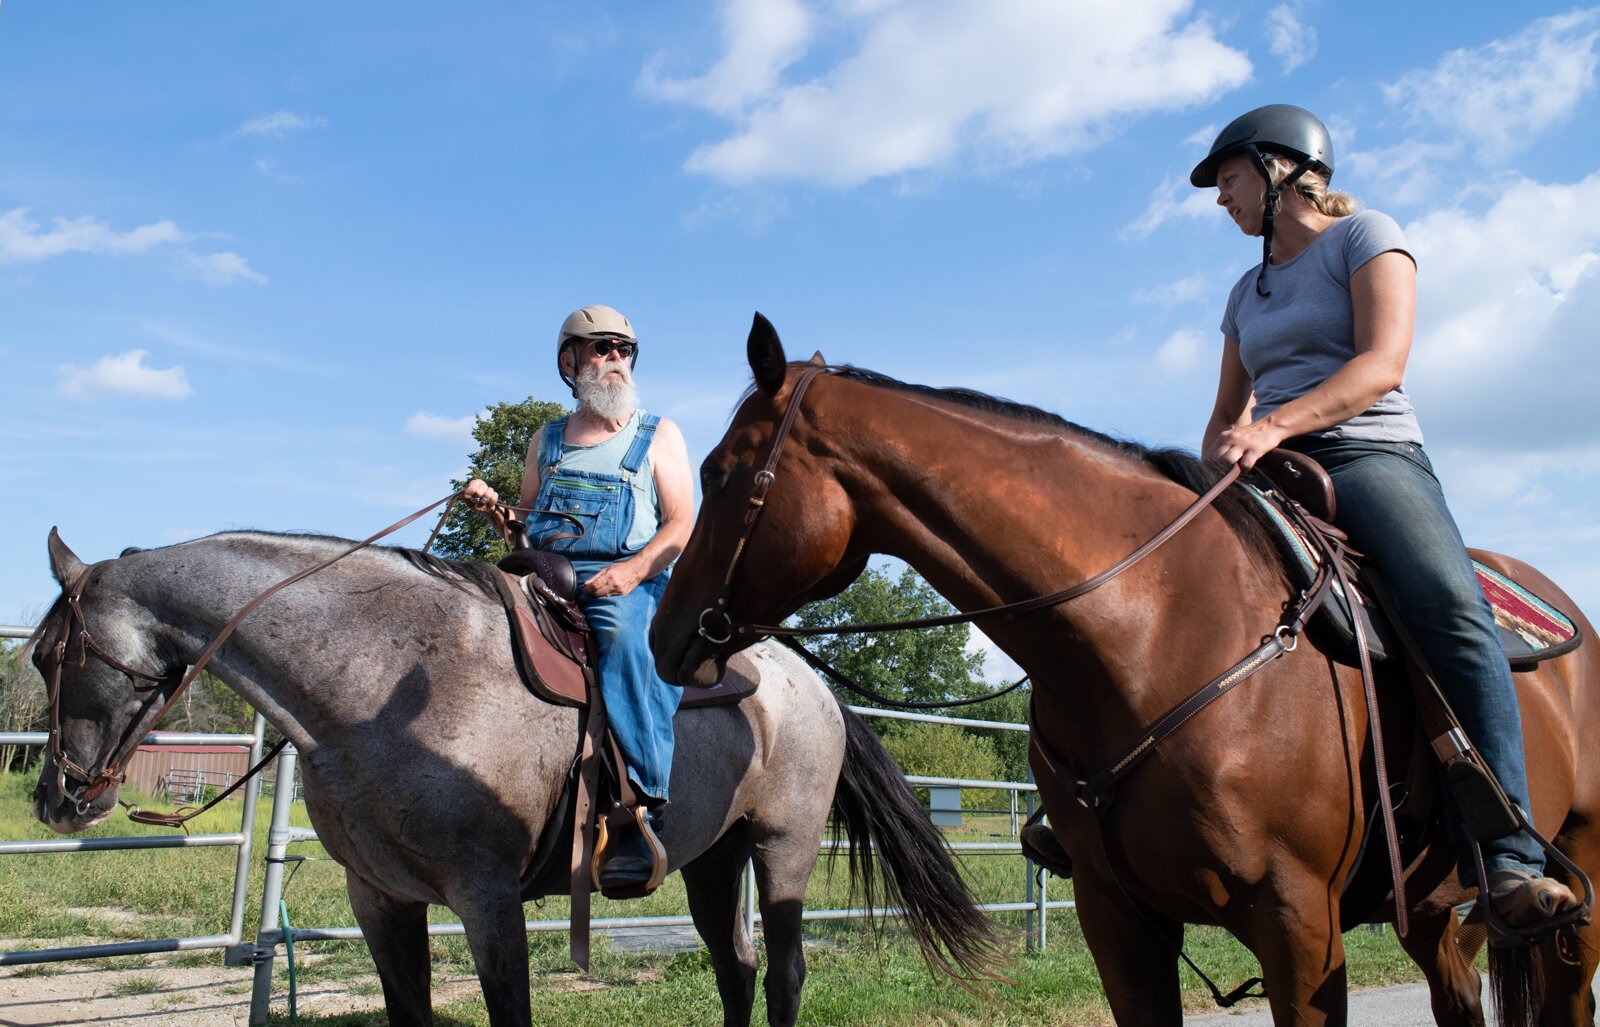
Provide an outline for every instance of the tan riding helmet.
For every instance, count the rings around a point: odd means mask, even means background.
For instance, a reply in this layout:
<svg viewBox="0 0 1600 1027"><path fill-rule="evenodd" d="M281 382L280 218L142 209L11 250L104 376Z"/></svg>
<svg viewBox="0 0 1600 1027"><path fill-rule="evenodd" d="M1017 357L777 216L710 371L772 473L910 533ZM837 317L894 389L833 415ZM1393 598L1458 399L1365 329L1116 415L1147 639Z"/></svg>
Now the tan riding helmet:
<svg viewBox="0 0 1600 1027"><path fill-rule="evenodd" d="M636 348L630 363L630 370L636 368L638 357L638 339L629 320L614 308L603 305L590 305L575 311L564 320L558 332L558 373L569 388L575 388L575 381L560 366L560 354L570 343L587 339L604 338L620 339L633 342Z"/></svg>

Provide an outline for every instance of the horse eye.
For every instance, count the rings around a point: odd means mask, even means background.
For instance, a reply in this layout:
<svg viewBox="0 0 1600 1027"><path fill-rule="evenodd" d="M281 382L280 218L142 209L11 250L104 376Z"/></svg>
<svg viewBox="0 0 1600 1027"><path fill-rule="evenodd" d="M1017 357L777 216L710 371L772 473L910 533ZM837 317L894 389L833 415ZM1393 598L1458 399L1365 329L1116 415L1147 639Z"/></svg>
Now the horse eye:
<svg viewBox="0 0 1600 1027"><path fill-rule="evenodd" d="M704 464L701 469L701 478L702 492L704 496L710 496L718 492L725 486L728 476L726 471Z"/></svg>

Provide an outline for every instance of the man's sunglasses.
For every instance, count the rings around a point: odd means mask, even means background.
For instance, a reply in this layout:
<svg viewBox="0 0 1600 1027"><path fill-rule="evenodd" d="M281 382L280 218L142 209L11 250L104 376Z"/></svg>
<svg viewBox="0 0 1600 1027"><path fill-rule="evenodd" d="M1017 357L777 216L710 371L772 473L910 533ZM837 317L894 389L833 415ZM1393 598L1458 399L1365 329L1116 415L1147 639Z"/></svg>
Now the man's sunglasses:
<svg viewBox="0 0 1600 1027"><path fill-rule="evenodd" d="M632 360L637 352L637 343L630 341L626 341L606 339L591 340L593 351L597 356L606 357L615 350L625 359Z"/></svg>

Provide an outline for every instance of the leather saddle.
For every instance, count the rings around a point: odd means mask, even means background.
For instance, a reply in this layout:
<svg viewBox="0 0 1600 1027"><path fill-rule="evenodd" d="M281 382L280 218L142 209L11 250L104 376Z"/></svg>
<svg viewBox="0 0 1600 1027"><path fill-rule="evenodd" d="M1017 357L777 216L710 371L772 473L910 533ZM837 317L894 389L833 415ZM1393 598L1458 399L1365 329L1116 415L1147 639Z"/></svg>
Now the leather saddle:
<svg viewBox="0 0 1600 1027"><path fill-rule="evenodd" d="M555 705L587 709L597 656L593 635L579 603L576 575L569 560L559 554L528 548L516 549L497 564L503 576L496 582L511 624L518 665L527 686L538 697ZM684 686L680 709L735 703L756 690L756 680L732 673L711 687Z"/></svg>
<svg viewBox="0 0 1600 1027"><path fill-rule="evenodd" d="M572 908L571 956L579 966L588 969L590 892L598 889L613 900L640 897L654 891L665 877L670 857L630 783L615 737L611 733L598 685L596 641L578 599L577 575L567 557L527 547L521 523L508 521L514 550L500 562L493 581L508 617L517 666L530 692L549 703L580 709L580 725L576 757L565 784L560 816L550 818L524 871L522 885L524 899L552 893L562 877L567 881ZM618 887L602 887L602 872L609 843L628 829L642 833L654 864L647 880ZM756 690L760 674L731 673L713 688L686 687L679 708L735 703ZM570 845L559 840L569 834Z"/></svg>
<svg viewBox="0 0 1600 1027"><path fill-rule="evenodd" d="M1288 450L1274 450L1257 461L1258 481L1245 483L1279 529L1279 544L1306 589L1328 560L1338 568L1323 604L1305 630L1321 652L1346 665L1360 666L1354 625L1360 622L1371 660L1405 664L1403 674L1410 681L1414 720L1408 769L1384 785L1392 799L1395 849L1402 866L1412 863L1436 832L1441 812L1437 789L1447 780L1467 835L1478 844L1518 828L1519 817L1466 737L1419 650L1401 625L1389 618L1395 602L1374 570L1365 566L1335 523L1337 508L1332 479L1314 459ZM1527 669L1537 662L1576 649L1583 637L1570 617L1482 560L1492 555L1470 552L1478 582L1493 611L1500 640L1513 670ZM1345 881L1340 906L1342 929L1364 922L1397 885L1382 845L1368 844L1382 832L1375 803L1368 801L1368 827L1355 866ZM1566 867L1570 862L1541 837L1548 855Z"/></svg>
<svg viewBox="0 0 1600 1027"><path fill-rule="evenodd" d="M1382 583L1336 525L1337 507L1332 478L1313 458L1281 448L1265 455L1256 463L1257 480L1246 482L1247 492L1260 503L1277 531L1275 539L1300 587L1309 586L1329 553L1343 564L1350 595L1336 579L1328 597L1306 630L1317 647L1342 665L1359 666L1353 622L1359 617L1374 664L1401 657L1403 647L1380 603L1373 598L1382 591ZM1525 669L1540 661L1572 651L1582 643L1582 634L1571 617L1482 560L1487 554L1472 551L1474 571L1494 614L1500 639L1513 670Z"/></svg>

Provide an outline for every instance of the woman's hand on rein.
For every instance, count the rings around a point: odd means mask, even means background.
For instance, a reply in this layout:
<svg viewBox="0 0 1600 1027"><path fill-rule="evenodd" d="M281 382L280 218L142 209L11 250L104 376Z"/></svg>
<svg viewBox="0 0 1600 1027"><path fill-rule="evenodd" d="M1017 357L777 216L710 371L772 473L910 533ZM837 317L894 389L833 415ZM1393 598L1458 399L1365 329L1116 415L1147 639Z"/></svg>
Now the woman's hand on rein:
<svg viewBox="0 0 1600 1027"><path fill-rule="evenodd" d="M1218 435L1206 458L1227 464L1239 464L1242 470L1248 471L1253 468L1258 459L1280 445L1287 435L1267 418L1228 429Z"/></svg>

